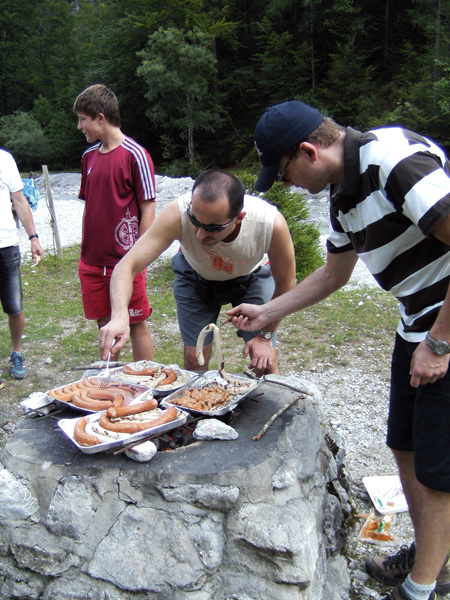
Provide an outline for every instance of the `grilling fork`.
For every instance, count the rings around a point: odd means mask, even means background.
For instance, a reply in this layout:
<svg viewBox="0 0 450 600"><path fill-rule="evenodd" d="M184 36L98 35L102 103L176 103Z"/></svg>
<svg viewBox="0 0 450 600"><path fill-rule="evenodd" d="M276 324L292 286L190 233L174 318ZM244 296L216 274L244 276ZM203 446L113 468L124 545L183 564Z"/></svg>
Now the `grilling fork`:
<svg viewBox="0 0 450 600"><path fill-rule="evenodd" d="M104 373L102 376L102 380L100 384L100 389L106 389L110 383L111 379L109 371L109 364L111 356L112 349L116 341L115 339L114 339L109 352Z"/></svg>

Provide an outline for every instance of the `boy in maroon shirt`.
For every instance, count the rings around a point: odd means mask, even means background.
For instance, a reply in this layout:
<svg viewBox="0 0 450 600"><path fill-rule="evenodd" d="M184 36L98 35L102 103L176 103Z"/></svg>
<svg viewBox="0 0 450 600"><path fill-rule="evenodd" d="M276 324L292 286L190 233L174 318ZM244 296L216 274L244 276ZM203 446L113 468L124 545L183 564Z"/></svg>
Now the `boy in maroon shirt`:
<svg viewBox="0 0 450 600"><path fill-rule="evenodd" d="M79 271L84 311L87 319L96 320L99 328L103 326L110 320L111 310L109 295L109 284L112 271L118 262L150 226L155 218L155 188L153 164L150 156L144 148L122 133L118 100L113 92L103 85L92 85L76 97L73 109L78 117L78 129L84 133L88 143L98 142L85 151L82 158L82 177L79 198L85 201ZM146 321L152 312L146 294L146 271L138 274L134 280L133 293L128 309L129 313L133 354L133 360L153 359L153 342ZM112 359L117 360L120 354L112 349Z"/></svg>

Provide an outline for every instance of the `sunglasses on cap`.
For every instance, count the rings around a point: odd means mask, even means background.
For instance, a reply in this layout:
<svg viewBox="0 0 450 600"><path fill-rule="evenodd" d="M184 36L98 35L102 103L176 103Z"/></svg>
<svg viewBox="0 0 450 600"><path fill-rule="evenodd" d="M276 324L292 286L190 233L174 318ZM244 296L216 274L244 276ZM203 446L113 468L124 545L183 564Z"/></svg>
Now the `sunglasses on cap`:
<svg viewBox="0 0 450 600"><path fill-rule="evenodd" d="M232 219L228 222L224 224L204 224L198 221L190 212L191 208L191 203L187 208L187 214L190 221L194 226L194 227L201 228L205 231L211 233L215 233L223 231L227 227L236 219L238 215L237 215Z"/></svg>

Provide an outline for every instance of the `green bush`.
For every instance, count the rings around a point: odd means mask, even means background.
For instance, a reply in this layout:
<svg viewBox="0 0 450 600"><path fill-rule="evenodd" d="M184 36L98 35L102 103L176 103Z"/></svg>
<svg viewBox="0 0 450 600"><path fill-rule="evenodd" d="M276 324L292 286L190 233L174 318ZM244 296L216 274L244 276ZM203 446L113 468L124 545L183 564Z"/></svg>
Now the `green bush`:
<svg viewBox="0 0 450 600"><path fill-rule="evenodd" d="M275 183L270 190L262 194L255 190L256 177L248 172L239 173L239 176L249 194L259 196L273 204L278 208L286 220L294 244L296 264L296 272L298 280L302 280L324 263L320 250L320 234L317 228L312 224L307 222L309 214L305 199L301 194L291 192L289 188L285 188L281 183Z"/></svg>
<svg viewBox="0 0 450 600"><path fill-rule="evenodd" d="M72 111L69 102L63 104L63 108L56 102L40 96L34 101L32 115L42 128L51 148L51 154L48 155L48 166L50 170L62 170L75 168L79 169L82 154L86 147L87 143L85 137L81 132L77 130L77 117Z"/></svg>
<svg viewBox="0 0 450 600"><path fill-rule="evenodd" d="M31 114L23 111L17 111L13 114L7 115L0 118L0 145L10 152L14 157L21 171L40 169L41 165L47 163L51 153L50 144L43 131L40 125Z"/></svg>

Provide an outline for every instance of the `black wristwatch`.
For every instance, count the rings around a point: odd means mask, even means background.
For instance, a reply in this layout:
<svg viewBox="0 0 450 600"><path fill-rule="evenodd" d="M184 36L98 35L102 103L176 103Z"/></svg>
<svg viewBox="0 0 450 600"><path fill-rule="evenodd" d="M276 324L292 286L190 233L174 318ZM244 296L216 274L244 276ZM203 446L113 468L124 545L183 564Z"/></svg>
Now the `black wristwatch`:
<svg viewBox="0 0 450 600"><path fill-rule="evenodd" d="M39 238L38 234L36 233L31 235L30 235L28 239L31 241L34 238Z"/></svg>
<svg viewBox="0 0 450 600"><path fill-rule="evenodd" d="M273 336L273 332L268 331L264 331L262 328L259 333L263 339L267 341L271 340Z"/></svg>
<svg viewBox="0 0 450 600"><path fill-rule="evenodd" d="M425 339L428 345L434 353L438 355L442 355L450 353L450 344L443 340L437 340L432 337L428 332Z"/></svg>

